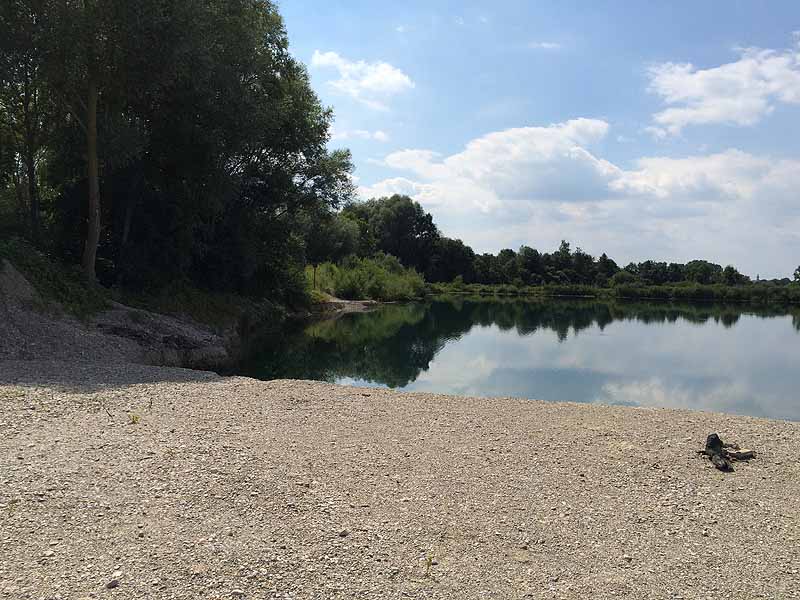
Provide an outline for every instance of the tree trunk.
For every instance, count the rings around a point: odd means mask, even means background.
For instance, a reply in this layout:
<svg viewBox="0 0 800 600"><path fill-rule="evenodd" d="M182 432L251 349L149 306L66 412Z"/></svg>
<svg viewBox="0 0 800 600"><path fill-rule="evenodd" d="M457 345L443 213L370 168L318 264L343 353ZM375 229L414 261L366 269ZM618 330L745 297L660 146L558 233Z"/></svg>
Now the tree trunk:
<svg viewBox="0 0 800 600"><path fill-rule="evenodd" d="M121 287L124 283L124 278L125 268L127 264L128 252L128 245L135 205L135 200L130 194L129 196L125 212L124 221L116 268L117 274L116 281L117 285Z"/></svg>
<svg viewBox="0 0 800 600"><path fill-rule="evenodd" d="M14 185L17 204L17 220L17 225L20 227L24 227L24 225L28 211L25 201L21 178L20 170L17 159L12 172L12 180Z"/></svg>
<svg viewBox="0 0 800 600"><path fill-rule="evenodd" d="M31 239L34 245L38 245L40 229L40 213L35 163L36 145L36 126L35 122L38 118L38 111L35 110L34 89L30 72L26 71L23 89L22 105L24 129L24 138L23 155L28 183L28 202Z"/></svg>
<svg viewBox="0 0 800 600"><path fill-rule="evenodd" d="M38 187L36 178L35 159L32 148L29 145L27 149L26 163L29 197L29 209L31 236L31 240L34 245L38 245L40 240L40 212L38 192Z"/></svg>
<svg viewBox="0 0 800 600"><path fill-rule="evenodd" d="M89 196L88 197L88 210L86 238L82 260L82 267L86 277L93 281L97 278L95 269L97 249L99 242L101 226L99 187L99 172L97 138L97 115L98 93L96 82L90 77L88 82L87 123L87 167Z"/></svg>

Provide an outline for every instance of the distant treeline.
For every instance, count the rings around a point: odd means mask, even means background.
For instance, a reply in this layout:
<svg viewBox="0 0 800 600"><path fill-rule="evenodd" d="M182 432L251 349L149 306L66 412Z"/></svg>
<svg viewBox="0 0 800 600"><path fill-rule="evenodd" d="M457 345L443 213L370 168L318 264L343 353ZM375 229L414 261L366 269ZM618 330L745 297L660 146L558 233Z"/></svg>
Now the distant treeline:
<svg viewBox="0 0 800 600"><path fill-rule="evenodd" d="M517 250L505 249L496 254L478 254L460 240L445 237L440 233L431 216L409 197L396 196L349 204L339 213L331 216L326 232L315 239L320 248L319 259L335 261L350 254L367 257L379 252L395 256L406 266L416 269L430 283L475 284L485 286L508 286L506 291L535 286L548 286L554 291L571 291L571 295L581 295L581 285L586 295L597 295L591 288L614 288L626 291L626 297L639 298L713 299L736 301L770 294L769 288L790 286L792 279L753 281L733 266L723 266L703 260L694 260L684 264L648 260L621 267L604 253L597 258L563 240L556 252L546 253L525 245ZM786 291L786 298L797 298L797 293ZM800 282L800 266L793 277ZM744 287L757 289L744 291Z"/></svg>

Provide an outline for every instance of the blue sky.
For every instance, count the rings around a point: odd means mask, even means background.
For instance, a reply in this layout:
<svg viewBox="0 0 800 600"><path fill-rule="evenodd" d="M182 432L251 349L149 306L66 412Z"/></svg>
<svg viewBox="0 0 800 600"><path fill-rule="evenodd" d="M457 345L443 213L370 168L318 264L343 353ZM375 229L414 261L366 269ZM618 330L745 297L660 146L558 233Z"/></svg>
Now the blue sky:
<svg viewBox="0 0 800 600"><path fill-rule="evenodd" d="M622 263L649 258L684 261L702 257L766 277L790 275L800 260L800 4L795 0L760 2L721 1L663 3L610 1L494 2L318 2L287 0L280 2L293 53L308 66L315 90L336 115L332 146L352 149L361 197L408 193L431 212L445 235L461 238L481 252L528 244L549 252L564 238L594 255L604 251Z"/></svg>

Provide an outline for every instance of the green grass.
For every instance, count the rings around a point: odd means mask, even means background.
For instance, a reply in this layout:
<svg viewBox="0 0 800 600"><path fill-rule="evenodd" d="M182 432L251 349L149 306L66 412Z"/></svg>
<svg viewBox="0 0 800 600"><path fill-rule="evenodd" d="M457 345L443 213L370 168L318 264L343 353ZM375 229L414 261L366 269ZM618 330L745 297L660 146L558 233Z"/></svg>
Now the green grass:
<svg viewBox="0 0 800 600"><path fill-rule="evenodd" d="M17 238L0 241L0 260L7 259L34 287L43 301L43 305L36 307L42 310L57 310L59 306L65 312L82 319L86 319L108 307L110 296L107 290L98 284L89 282L78 267L65 265L55 261L26 242Z"/></svg>

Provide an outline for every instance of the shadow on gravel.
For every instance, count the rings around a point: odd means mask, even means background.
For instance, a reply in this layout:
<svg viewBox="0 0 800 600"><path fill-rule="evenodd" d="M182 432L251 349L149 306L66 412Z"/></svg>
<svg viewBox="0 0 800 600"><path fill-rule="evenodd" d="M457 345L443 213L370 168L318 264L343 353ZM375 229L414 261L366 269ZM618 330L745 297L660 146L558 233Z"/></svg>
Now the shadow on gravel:
<svg viewBox="0 0 800 600"><path fill-rule="evenodd" d="M32 387L53 387L79 393L89 393L109 389L142 384L196 382L206 382L222 379L217 373L176 368L157 367L127 363L112 363L102 364L86 362L38 361L0 361L0 386L5 385Z"/></svg>

